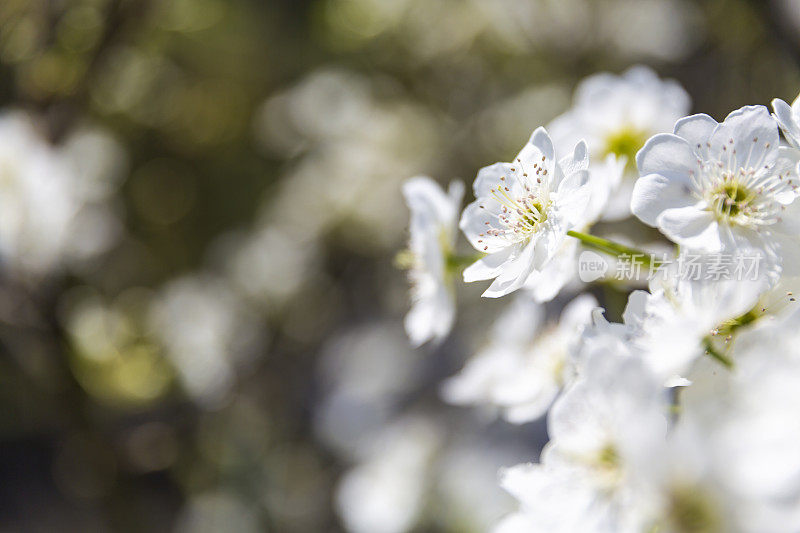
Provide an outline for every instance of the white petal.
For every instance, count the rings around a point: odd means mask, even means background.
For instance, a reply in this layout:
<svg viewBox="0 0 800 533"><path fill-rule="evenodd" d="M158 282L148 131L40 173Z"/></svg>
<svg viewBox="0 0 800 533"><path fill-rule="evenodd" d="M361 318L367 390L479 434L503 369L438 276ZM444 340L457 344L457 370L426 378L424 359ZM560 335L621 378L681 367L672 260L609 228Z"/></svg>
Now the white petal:
<svg viewBox="0 0 800 533"><path fill-rule="evenodd" d="M681 118L675 125L674 134L684 139L701 155L706 148L706 143L709 142L714 129L718 126L718 122L711 117L705 114L697 114Z"/></svg>
<svg viewBox="0 0 800 533"><path fill-rule="evenodd" d="M416 347L430 340L441 340L448 334L453 324L455 313L455 307L452 297L445 287L440 287L437 291L428 297L422 298L413 304L404 321L404 325L412 345Z"/></svg>
<svg viewBox="0 0 800 533"><path fill-rule="evenodd" d="M639 290L635 290L629 295L627 303L622 316L624 324L638 329L644 325L646 306L649 299L650 295L647 291Z"/></svg>
<svg viewBox="0 0 800 533"><path fill-rule="evenodd" d="M469 283L477 281L495 278L501 271L504 265L508 262L513 249L512 247L508 247L497 252L488 255L478 260L466 268L463 273L464 282Z"/></svg>
<svg viewBox="0 0 800 533"><path fill-rule="evenodd" d="M795 147L800 147L800 124L796 118L793 108L782 100L777 98L772 101L772 105L774 112L774 116L780 127L783 131L786 137L787 141Z"/></svg>
<svg viewBox="0 0 800 533"><path fill-rule="evenodd" d="M403 184L402 189L407 203L412 211L418 210L419 211L428 212L436 218L441 221L453 220L455 211L457 207L451 199L433 179L423 176L419 176L406 180Z"/></svg>
<svg viewBox="0 0 800 533"><path fill-rule="evenodd" d="M551 139L544 127L538 127L533 133L529 141L529 143L539 149L544 157L545 156L547 160L554 162L555 156L555 150Z"/></svg>
<svg viewBox="0 0 800 533"><path fill-rule="evenodd" d="M658 134L648 140L643 148L637 153L636 160L640 175L659 174L673 180L688 184L690 183L690 176L699 172L697 157L692 148L686 140L673 134Z"/></svg>
<svg viewBox="0 0 800 533"><path fill-rule="evenodd" d="M573 153L572 154L561 159L559 164L563 172L564 176L569 176L579 171L587 169L589 164L589 155L586 142L582 140L575 145Z"/></svg>
<svg viewBox="0 0 800 533"><path fill-rule="evenodd" d="M530 274L534 267L533 256L536 250L538 242L532 239L522 250L519 254L504 265L500 273L491 285L481 296L495 298L504 296L522 287L525 281Z"/></svg>
<svg viewBox="0 0 800 533"><path fill-rule="evenodd" d="M590 205L593 188L589 183L589 174L587 170L581 170L565 178L560 184L558 190L558 195L557 210L559 215L565 222L565 226L564 231L577 227L581 227L591 223L589 205Z"/></svg>
<svg viewBox="0 0 800 533"><path fill-rule="evenodd" d="M665 210L689 206L694 204L696 200L692 197L691 186L683 179L671 179L665 176L657 174L650 174L639 178L635 183L631 199L631 212L643 222L651 226L655 226L659 215Z"/></svg>
<svg viewBox="0 0 800 533"><path fill-rule="evenodd" d="M535 301L540 302L547 302L553 299L561 290L564 286L575 278L576 271L575 267L579 241L573 238L567 238L562 244L558 251L542 270L532 272L525 283L525 288L530 291Z"/></svg>
<svg viewBox="0 0 800 533"><path fill-rule="evenodd" d="M670 240L682 246L711 253L720 251L722 247L719 225L710 212L702 210L694 206L666 209L657 218L657 226Z"/></svg>
<svg viewBox="0 0 800 533"><path fill-rule="evenodd" d="M465 188L463 182L456 180L450 182L447 193L450 199L451 203L456 209L460 208L464 193Z"/></svg>
<svg viewBox="0 0 800 533"><path fill-rule="evenodd" d="M559 250L566 236L567 228L563 227L558 220L548 220L547 224L537 233L533 250L533 268L540 270L544 269Z"/></svg>
<svg viewBox="0 0 800 533"><path fill-rule="evenodd" d="M475 197L479 199L490 195L492 191L496 189L502 181L501 178L506 177L511 175L510 164L499 162L492 165L481 168L478 173L473 185L473 190Z"/></svg>
<svg viewBox="0 0 800 533"><path fill-rule="evenodd" d="M500 207L497 201L493 199L479 199L468 205L463 211L460 222L459 227L473 247L480 252L492 254L507 247L507 243L503 238L490 235L486 230L493 229L504 231L497 218L496 214Z"/></svg>
<svg viewBox="0 0 800 533"><path fill-rule="evenodd" d="M773 235L772 238L777 246L780 257L782 272L783 276L800 276L800 240L797 233L791 235L779 234Z"/></svg>
<svg viewBox="0 0 800 533"><path fill-rule="evenodd" d="M716 129L712 135L710 152L722 161L726 161L730 158L731 150L735 150L733 157L735 161L735 171L739 168L758 168L773 161L778 156L779 138L778 127L765 106L757 106L746 106L732 112L727 117Z"/></svg>

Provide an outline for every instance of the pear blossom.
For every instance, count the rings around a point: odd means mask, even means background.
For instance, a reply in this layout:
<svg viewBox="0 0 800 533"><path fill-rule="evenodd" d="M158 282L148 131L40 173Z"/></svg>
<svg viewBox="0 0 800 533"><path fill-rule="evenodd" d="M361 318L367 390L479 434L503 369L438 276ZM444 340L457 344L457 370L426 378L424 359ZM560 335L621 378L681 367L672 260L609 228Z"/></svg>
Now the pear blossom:
<svg viewBox="0 0 800 533"><path fill-rule="evenodd" d="M642 147L648 138L658 133L671 131L675 121L688 113L691 101L685 90L675 80L662 80L649 67L633 66L620 75L605 73L592 75L581 82L576 90L572 108L552 121L547 127L558 150L567 149L582 139L586 141L592 162L590 166L595 187L591 208L594 219L601 216L607 220L618 220L630 216L630 199L635 179L633 166L636 152Z"/></svg>
<svg viewBox="0 0 800 533"><path fill-rule="evenodd" d="M726 324L758 307L759 298L766 293L775 282L775 272L767 270L753 279L726 279L714 280L703 277L694 279L681 270L680 266L685 256L679 256L674 262L661 268L650 282L649 292L638 290L630 294L621 324L609 324L598 309L595 313L593 327L587 330L586 338L606 334L613 335L631 346L653 374L657 376L668 386L686 385L690 383L686 378L695 361L708 351L710 345L715 349L724 349L727 339Z"/></svg>
<svg viewBox="0 0 800 533"><path fill-rule="evenodd" d="M663 389L643 364L629 353L624 343L606 337L587 346L587 365L581 375L554 404L548 419L548 429L551 439L544 451L540 463L515 466L502 473L501 484L521 502L520 510L500 523L495 532L512 533L527 531L558 532L585 531L602 532L641 531L641 511L631 472L635 467L634 459L650 451L660 449L667 430L666 410L667 404Z"/></svg>
<svg viewBox="0 0 800 533"><path fill-rule="evenodd" d="M774 111L773 116L783 132L786 139L792 147L800 149L800 95L793 101L791 106L781 99L773 99L772 106Z"/></svg>
<svg viewBox="0 0 800 533"><path fill-rule="evenodd" d="M460 227L477 251L488 254L464 270L464 282L494 279L493 284L483 293L483 297L500 297L521 288L532 273L542 271L560 249L569 230L581 226L592 190L588 183L588 155L585 143L581 142L574 147L573 153L559 160L547 131L540 127L534 131L529 141L512 163L497 163L480 170L473 186L476 199L462 213Z"/></svg>
<svg viewBox="0 0 800 533"><path fill-rule="evenodd" d="M703 113L678 120L673 134L660 134L651 138L636 157L641 177L636 183L631 203L632 212L646 224L656 227L673 242L688 248L709 253L747 248L762 251L769 257L781 256L784 269L796 270L800 265L796 235L800 224L800 203L796 203L798 178L796 172L799 152L780 146L778 128L764 106L747 106L732 112L721 124Z"/></svg>
<svg viewBox="0 0 800 533"><path fill-rule="evenodd" d="M742 333L733 348L738 366L730 372L716 372L707 367L697 378L695 384L681 395L681 413L656 461L644 456L636 463L638 487L651 525L667 531L685 531L691 524L695 530L715 532L791 532L800 529L800 452L794 444L800 436L800 426L796 414L800 400L796 383L800 376L800 357L789 339L797 339L797 312L782 319L762 322L754 329Z"/></svg>
<svg viewBox="0 0 800 533"><path fill-rule="evenodd" d="M589 324L592 311L597 305L595 298L587 294L579 296L565 307L558 322L554 324L545 324L543 307L535 302L528 294L521 293L495 322L488 345L468 362L460 373L444 382L442 392L445 400L453 404L489 406L499 408L507 420L513 423L522 423L534 420L544 414L563 387L571 381L576 372L570 356L572 345L576 343L583 328Z"/></svg>
<svg viewBox="0 0 800 533"><path fill-rule="evenodd" d="M409 267L412 307L405 319L406 331L413 345L418 346L429 340L442 340L451 330L455 315L455 305L448 265L455 242L457 217L463 195L463 183L452 181L446 194L432 179L425 177L414 177L403 184L403 193L411 213L409 248L410 256Z"/></svg>

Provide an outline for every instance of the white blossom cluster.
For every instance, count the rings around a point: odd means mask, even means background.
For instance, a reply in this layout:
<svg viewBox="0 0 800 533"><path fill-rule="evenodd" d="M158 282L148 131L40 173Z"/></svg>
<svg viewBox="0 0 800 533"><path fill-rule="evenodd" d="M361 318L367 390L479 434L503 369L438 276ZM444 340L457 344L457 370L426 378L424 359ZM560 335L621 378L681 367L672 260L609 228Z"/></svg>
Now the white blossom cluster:
<svg viewBox="0 0 800 533"><path fill-rule="evenodd" d="M455 282L462 266L464 282L491 281L482 296L495 298L517 293L486 335L485 345L441 389L446 402L492 410L516 425L546 416L550 440L537 463L518 465L501 471L501 485L519 501L518 511L496 524L496 532L656 532L661 533L800 532L800 315L793 292L800 266L800 97L791 106L781 101L734 110L721 123L704 114L688 115L689 97L676 82L661 80L646 67L634 67L620 76L600 73L579 86L573 108L546 127L538 127L514 160L481 168L473 184L474 200L461 211L461 185L454 182L446 193L430 178L416 177L403 188L411 214L409 250L401 254L412 283L413 306L405 324L413 344L444 340L456 320ZM637 249L590 233L600 219L654 227L674 246L671 258L648 266L654 273L646 290L630 290L621 323L607 321L596 297L576 280L581 246L619 258ZM678 266L685 257L735 257L744 254L760 259L757 276L687 276ZM556 319L547 314L546 302L575 294ZM459 256L456 224L475 251Z"/></svg>

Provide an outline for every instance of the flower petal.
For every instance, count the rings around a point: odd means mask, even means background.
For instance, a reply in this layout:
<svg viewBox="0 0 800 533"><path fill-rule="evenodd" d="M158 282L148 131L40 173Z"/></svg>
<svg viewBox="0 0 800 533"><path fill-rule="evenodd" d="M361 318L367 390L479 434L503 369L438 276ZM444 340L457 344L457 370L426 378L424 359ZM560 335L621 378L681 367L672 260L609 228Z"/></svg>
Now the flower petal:
<svg viewBox="0 0 800 533"><path fill-rule="evenodd" d="M770 115L766 107L759 105L743 107L730 113L723 122L719 125L711 136L709 153L726 163L732 156L736 166L731 170L757 168L770 163L776 158L779 145L779 134L777 125Z"/></svg>
<svg viewBox="0 0 800 533"><path fill-rule="evenodd" d="M695 114L681 119L676 122L674 130L674 134L684 139L696 150L698 154L704 155L707 149L707 145L715 128L720 124L711 117L705 114Z"/></svg>
<svg viewBox="0 0 800 533"><path fill-rule="evenodd" d="M468 283L495 278L509 259L513 248L509 247L488 255L478 260L466 268L463 273L464 282Z"/></svg>
<svg viewBox="0 0 800 533"><path fill-rule="evenodd" d="M720 251L722 247L718 224L711 213L694 206L666 209L657 217L657 226L670 240L682 246L697 250L711 253Z"/></svg>
<svg viewBox="0 0 800 533"><path fill-rule="evenodd" d="M772 102L772 106L774 111L773 116L783 131L788 142L796 148L800 147L800 124L795 117L794 109L788 105L785 101L776 98Z"/></svg>
<svg viewBox="0 0 800 533"><path fill-rule="evenodd" d="M642 149L637 153L636 160L640 175L657 174L689 184L691 175L696 175L699 171L697 156L692 148L686 140L674 134L659 134L650 138Z"/></svg>
<svg viewBox="0 0 800 533"><path fill-rule="evenodd" d="M658 216L665 210L693 205L696 201L692 195L692 190L685 180L677 179L670 179L660 174L650 174L640 178L635 182L631 202L631 212L643 222L651 226L656 226Z"/></svg>

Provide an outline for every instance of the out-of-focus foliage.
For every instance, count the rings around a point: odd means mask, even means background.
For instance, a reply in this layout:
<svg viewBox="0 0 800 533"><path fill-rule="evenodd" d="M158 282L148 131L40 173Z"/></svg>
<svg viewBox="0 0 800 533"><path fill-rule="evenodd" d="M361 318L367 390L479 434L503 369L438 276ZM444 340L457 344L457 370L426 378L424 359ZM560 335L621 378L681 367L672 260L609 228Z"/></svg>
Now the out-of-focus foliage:
<svg viewBox="0 0 800 533"><path fill-rule="evenodd" d="M441 179L472 178L480 166L509 158L534 129L565 110L576 81L589 74L644 63L684 84L698 108L718 117L746 103L766 103L775 95L791 101L800 86L800 14L792 0L446 0L3 0L0 4L0 362L0 529L31 531L371 531L481 531L513 505L496 485L495 469L534 457L545 438L542 424L519 428L442 406L437 387L475 349L498 307L490 301L466 309L445 345L411 351L401 329L407 304L405 279L391 260L406 238L407 213L399 191L401 180L423 172ZM613 290L604 303L614 307Z"/></svg>

